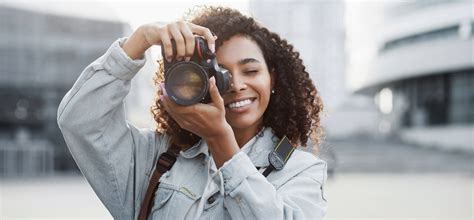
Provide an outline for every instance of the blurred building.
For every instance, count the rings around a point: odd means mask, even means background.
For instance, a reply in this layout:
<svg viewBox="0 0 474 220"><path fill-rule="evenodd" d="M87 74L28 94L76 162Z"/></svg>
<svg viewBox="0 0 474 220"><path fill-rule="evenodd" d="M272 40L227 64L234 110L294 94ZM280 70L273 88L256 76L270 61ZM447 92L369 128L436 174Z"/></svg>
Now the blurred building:
<svg viewBox="0 0 474 220"><path fill-rule="evenodd" d="M400 138L406 141L423 145L454 149L474 150L474 54L474 15L473 2L469 0L456 1L448 0L424 1L394 1L378 3L380 7L372 7L367 4L362 13L369 14L379 14L378 23L369 31L376 37L374 41L370 42L375 48L374 58L371 63L371 68L363 75L358 72L359 83L353 88L356 92L369 95L374 97L380 110L381 118L379 127L381 131ZM355 52L352 56L359 55Z"/></svg>
<svg viewBox="0 0 474 220"><path fill-rule="evenodd" d="M74 170L75 166L56 123L57 108L61 99L70 88L81 72L88 64L103 54L111 43L119 37L123 36L127 27L121 22L110 21L53 14L15 7L10 5L0 5L0 142L0 176L16 176L35 175L60 171Z"/></svg>
<svg viewBox="0 0 474 220"><path fill-rule="evenodd" d="M344 83L344 68L345 64L344 43L344 4L342 0L327 2L291 0L278 1L268 0L250 0L250 11L253 17L260 21L271 30L281 35L283 38L288 39L289 43L295 46L295 50L298 51L313 80L324 99L327 108L332 108L340 104L341 98L347 95Z"/></svg>
<svg viewBox="0 0 474 220"><path fill-rule="evenodd" d="M376 127L377 111L372 101L363 96L355 96L349 93L346 87L346 57L345 44L346 40L345 21L345 2L341 0L332 1L288 0L277 1L269 0L250 0L250 13L271 30L279 34L293 44L303 60L306 67L323 100L325 111L322 118L322 124L328 139L341 139L356 136L366 136L377 131Z"/></svg>

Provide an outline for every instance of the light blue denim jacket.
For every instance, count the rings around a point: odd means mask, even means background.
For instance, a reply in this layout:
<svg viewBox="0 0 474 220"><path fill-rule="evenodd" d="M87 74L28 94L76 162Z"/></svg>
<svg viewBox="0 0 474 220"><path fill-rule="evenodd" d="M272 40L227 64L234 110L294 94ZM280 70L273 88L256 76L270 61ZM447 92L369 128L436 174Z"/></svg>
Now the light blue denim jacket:
<svg viewBox="0 0 474 220"><path fill-rule="evenodd" d="M265 128L219 169L215 165L206 143L202 141L185 151L181 151L173 168L161 177L159 187L155 194L154 204L149 219L318 219L322 219L326 212L326 199L323 192L326 176L326 163L309 153L296 149L284 168L279 171L274 171L266 178L261 174L265 167L269 165L268 156L278 138L273 135L271 128ZM78 166L100 199L115 219L136 219L155 163L158 155L168 149L169 137L157 135L153 130L140 130L127 123L123 101L130 88L130 81L144 64L145 60L131 60L120 46L126 39L118 39L104 55L86 67L71 89L62 100L58 112L58 123L67 144ZM263 167L259 171L255 167Z"/></svg>

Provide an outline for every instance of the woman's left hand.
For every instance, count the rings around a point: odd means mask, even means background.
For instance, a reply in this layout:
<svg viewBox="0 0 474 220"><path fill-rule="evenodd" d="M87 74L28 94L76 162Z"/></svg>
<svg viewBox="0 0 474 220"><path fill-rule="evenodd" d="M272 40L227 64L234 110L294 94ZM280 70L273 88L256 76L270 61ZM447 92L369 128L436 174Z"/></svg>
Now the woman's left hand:
<svg viewBox="0 0 474 220"><path fill-rule="evenodd" d="M213 102L207 104L199 103L188 106L179 105L170 100L166 93L163 84L161 87L164 95L160 97L168 114L177 122L180 127L197 135L206 140L211 139L215 139L216 137L223 136L231 129L225 118L225 111L224 102L215 84L215 79L213 76L209 81L209 91L212 101Z"/></svg>
<svg viewBox="0 0 474 220"><path fill-rule="evenodd" d="M207 104L199 103L188 106L182 106L175 103L168 98L163 85L161 87L164 94L160 97L168 114L177 122L180 127L189 131L199 136L205 140L215 162L217 168L220 168L226 161L230 160L233 156L239 152L239 147L237 143L231 126L227 122L225 118L225 110L223 98L220 95L216 86L214 77L210 78L209 92L211 97L212 103Z"/></svg>

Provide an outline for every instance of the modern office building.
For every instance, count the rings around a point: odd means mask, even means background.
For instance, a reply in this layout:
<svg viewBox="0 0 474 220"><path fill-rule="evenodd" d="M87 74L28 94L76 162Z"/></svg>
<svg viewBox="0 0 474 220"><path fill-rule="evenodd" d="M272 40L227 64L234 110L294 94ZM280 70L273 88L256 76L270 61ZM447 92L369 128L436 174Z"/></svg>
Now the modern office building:
<svg viewBox="0 0 474 220"><path fill-rule="evenodd" d="M376 36L376 40L372 41L375 51L369 70L363 74L359 72L352 72L352 76L361 80L353 86L355 92L373 96L379 106L381 115L380 128L389 134L400 138L405 141L427 146L474 151L474 9L473 2L469 0L453 1L449 0L421 1L394 1L379 3L379 7L367 7L360 13L365 15L379 14L378 22L369 32ZM350 54L353 58L359 54L355 52Z"/></svg>
<svg viewBox="0 0 474 220"><path fill-rule="evenodd" d="M322 124L325 130L325 134L328 139L338 139L356 136L367 136L377 131L376 126L377 112L371 101L362 96L354 96L349 93L346 84L346 56L345 1L340 0L334 1L288 0L281 1L259 0L250 0L250 9L252 16L290 42L300 54L309 73L323 100L325 111L322 117Z"/></svg>
<svg viewBox="0 0 474 220"><path fill-rule="evenodd" d="M0 176L28 176L49 173L56 171L74 170L75 165L64 142L56 121L57 108L61 99L70 88L81 72L88 64L103 54L111 43L119 37L123 36L126 27L123 23L118 22L53 14L1 4L0 9L0 134Z"/></svg>
<svg viewBox="0 0 474 220"><path fill-rule="evenodd" d="M260 21L271 30L276 32L295 46L295 50L299 52L314 82L318 88L325 101L328 108L332 108L338 105L343 100L340 98L346 95L344 69L345 65L344 42L344 5L343 1L320 2L318 1L294 1L250 0L250 14Z"/></svg>

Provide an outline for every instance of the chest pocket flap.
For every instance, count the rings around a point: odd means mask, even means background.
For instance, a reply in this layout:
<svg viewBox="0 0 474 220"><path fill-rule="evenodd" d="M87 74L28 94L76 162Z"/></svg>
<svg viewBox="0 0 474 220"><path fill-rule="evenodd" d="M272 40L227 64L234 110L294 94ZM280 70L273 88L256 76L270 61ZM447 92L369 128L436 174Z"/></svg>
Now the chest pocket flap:
<svg viewBox="0 0 474 220"><path fill-rule="evenodd" d="M174 191L174 190L166 188L159 188L156 193L155 195L153 208L152 209L152 213L162 208L170 199Z"/></svg>

